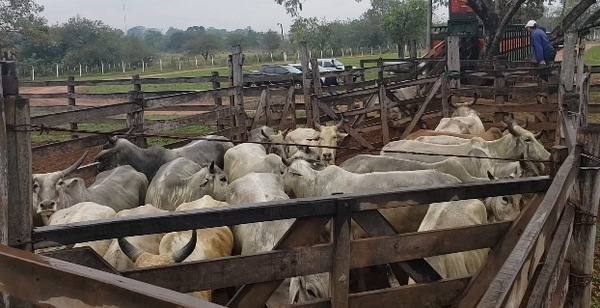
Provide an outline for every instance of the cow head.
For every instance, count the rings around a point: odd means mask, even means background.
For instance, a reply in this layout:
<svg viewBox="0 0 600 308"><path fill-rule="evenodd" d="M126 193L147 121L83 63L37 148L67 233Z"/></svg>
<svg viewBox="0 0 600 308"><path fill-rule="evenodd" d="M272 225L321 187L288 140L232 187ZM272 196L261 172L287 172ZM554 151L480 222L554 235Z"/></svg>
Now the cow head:
<svg viewBox="0 0 600 308"><path fill-rule="evenodd" d="M287 157L284 144L285 144L285 135L289 129L283 130L285 131L280 131L276 134L272 134L270 135L266 134L265 130L261 128L261 135L265 142L275 143L274 144L270 144L265 147L267 153L271 153L275 154L279 156L283 159L286 159Z"/></svg>
<svg viewBox="0 0 600 308"><path fill-rule="evenodd" d="M125 159L124 154L128 148L138 148L126 139L122 138L117 138L113 136L107 136L108 142L103 146L103 150L95 156L95 161L98 162L97 171L98 173L115 168L123 164L128 164L123 160Z"/></svg>
<svg viewBox="0 0 600 308"><path fill-rule="evenodd" d="M291 278L289 290L290 304L295 304L322 298L330 298L330 277L329 273L319 273L305 276Z"/></svg>
<svg viewBox="0 0 600 308"><path fill-rule="evenodd" d="M41 174L32 174L32 202L34 217L34 224L38 226L42 224L41 218L43 217L47 218L54 212L60 208L59 203L59 188L65 185L65 178L79 167L83 162L88 153L86 151L76 162L64 170L51 173Z"/></svg>
<svg viewBox="0 0 600 308"><path fill-rule="evenodd" d="M304 160L311 163L321 163L321 153L318 148L313 147L307 145L303 146L297 146L297 150L294 154L287 158L283 160L286 165L290 166L292 162L298 159Z"/></svg>
<svg viewBox="0 0 600 308"><path fill-rule="evenodd" d="M199 190L198 192L200 196L209 195L215 199L221 201L226 200L228 180L224 171L215 165L214 161L209 164L205 164L202 169L193 175L192 184L194 188Z"/></svg>
<svg viewBox="0 0 600 308"><path fill-rule="evenodd" d="M318 123L315 123L315 127L319 132L318 139L320 147L321 146L337 147L340 142L349 134L345 133L342 133L339 131L342 126L344 122L344 118L342 116L340 122L335 125L331 126L322 126ZM335 164L335 160L336 148L321 148L321 157L323 162L330 164Z"/></svg>
<svg viewBox="0 0 600 308"><path fill-rule="evenodd" d="M545 161L550 159L550 154L537 139L535 135L529 131L519 126L513 121L509 121L507 124L507 130L511 135L513 140L511 143L512 149L508 149L517 157L523 157L530 160L541 160ZM539 166L540 170L544 169L544 165L540 163Z"/></svg>
<svg viewBox="0 0 600 308"><path fill-rule="evenodd" d="M133 245L124 238L119 238L118 241L119 247L123 252L134 264L134 268L141 268L179 263L183 262L195 249L197 241L197 232L192 229L192 234L188 243L179 250L170 254L162 255L157 255L142 251Z"/></svg>
<svg viewBox="0 0 600 308"><path fill-rule="evenodd" d="M490 221L507 221L516 219L520 212L522 207L522 203L523 199L521 194L512 195L491 197L486 198L485 203L486 208L491 217ZM488 170L488 178L493 181L498 180L495 176L493 176Z"/></svg>
<svg viewBox="0 0 600 308"><path fill-rule="evenodd" d="M317 172L308 161L300 160L295 160L286 170L283 175L284 191L290 196L294 196L299 198L306 197L310 197L313 195L309 191L314 187L317 174Z"/></svg>
<svg viewBox="0 0 600 308"><path fill-rule="evenodd" d="M449 96L448 99L448 104L455 109L451 117L453 118L456 117L464 117L471 116L473 115L478 116L477 111L473 110L471 107L477 102L478 98L477 92L473 92L473 99L471 102L461 103L455 103L453 100L454 95Z"/></svg>

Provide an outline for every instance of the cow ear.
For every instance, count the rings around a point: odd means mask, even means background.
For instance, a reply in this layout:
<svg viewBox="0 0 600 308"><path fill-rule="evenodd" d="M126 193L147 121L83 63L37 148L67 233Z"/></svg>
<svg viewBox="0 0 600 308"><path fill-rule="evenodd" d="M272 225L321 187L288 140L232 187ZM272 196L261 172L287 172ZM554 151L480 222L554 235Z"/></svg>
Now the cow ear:
<svg viewBox="0 0 600 308"><path fill-rule="evenodd" d="M349 135L346 133L340 133L338 134L339 138L343 139Z"/></svg>
<svg viewBox="0 0 600 308"><path fill-rule="evenodd" d="M199 187L203 188L204 187L208 184L208 179L206 179L201 183L200 183Z"/></svg>
<svg viewBox="0 0 600 308"><path fill-rule="evenodd" d="M496 180L496 178L491 174L489 170L487 172L488 179L492 181Z"/></svg>
<svg viewBox="0 0 600 308"><path fill-rule="evenodd" d="M217 173L215 171L215 163L216 162L212 161L209 167L209 173L213 174Z"/></svg>

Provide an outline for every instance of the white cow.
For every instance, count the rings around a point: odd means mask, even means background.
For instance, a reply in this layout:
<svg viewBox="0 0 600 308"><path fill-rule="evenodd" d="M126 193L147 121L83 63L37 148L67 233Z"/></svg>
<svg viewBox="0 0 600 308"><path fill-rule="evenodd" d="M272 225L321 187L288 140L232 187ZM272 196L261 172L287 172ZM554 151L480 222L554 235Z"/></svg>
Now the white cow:
<svg viewBox="0 0 600 308"><path fill-rule="evenodd" d="M104 259L118 271L122 271L134 268L134 264L121 250L117 239L113 239L107 251L104 256ZM154 254L158 254L160 240L161 240L164 234L147 234L149 235L144 235L128 237L126 239L137 248L143 251ZM120 211L116 215L116 217L122 217L149 214L164 213L168 211L159 209L149 204L132 209Z"/></svg>
<svg viewBox="0 0 600 308"><path fill-rule="evenodd" d="M216 227L214 228L199 229L194 232L173 232L165 234L162 238L159 245L159 254L155 254L144 252L136 248L123 238L119 242L121 250L135 263L135 268L140 268L152 266L159 266L182 262L192 262L230 256L233 248L233 235L231 231L228 227ZM215 200L207 195L200 199L187 203L181 204L175 211L181 211L205 208L212 208L224 206L228 206L228 203ZM195 296L211 302L212 294L210 290L191 293ZM184 248L190 243L194 243L193 247ZM127 249L123 249L127 244L131 245ZM197 240L192 237L196 235Z"/></svg>
<svg viewBox="0 0 600 308"><path fill-rule="evenodd" d="M339 166L343 169L350 172L361 174L375 172L406 171L425 170L436 170L443 173L451 175L455 177L464 183L475 182L487 182L489 178L475 177L470 174L457 158L449 158L439 162L433 163L427 163L391 157L375 155L367 155L361 154L353 157L345 161Z"/></svg>
<svg viewBox="0 0 600 308"><path fill-rule="evenodd" d="M232 182L251 172L282 174L286 167L281 157L275 154L267 154L263 146L257 144L247 143L242 143L230 149L225 153L224 160L224 170L227 175L228 180Z"/></svg>
<svg viewBox="0 0 600 308"><path fill-rule="evenodd" d="M316 145L333 147L337 147L338 145L348 134L339 132L344 120L342 119L338 124L331 126L323 126L317 123L315 125L316 130L309 128L298 128L288 133L285 138L285 142L306 145ZM314 148L314 151L318 151L320 154L323 162L330 164L335 164L335 159L336 149L326 148ZM288 157L292 157L294 149L289 147Z"/></svg>
<svg viewBox="0 0 600 308"><path fill-rule="evenodd" d="M198 199L205 195L209 195L218 200L225 200L228 179L226 175L214 162L210 164L200 165L184 157L180 157L163 165L158 171L148 187L146 198L146 203L151 204L160 209L175 210L180 204Z"/></svg>
<svg viewBox="0 0 600 308"><path fill-rule="evenodd" d="M78 203L70 207L58 210L51 214L47 221L47 225L58 225L79 222L104 219L115 217L116 213L115 210L109 207L92 202L81 202L83 203ZM74 247L89 246L101 256L104 256L112 240L100 240L96 241L76 244Z"/></svg>
<svg viewBox="0 0 600 308"><path fill-rule="evenodd" d="M96 180L89 188L85 186L85 182L82 178L60 179L55 185L54 190L50 189L41 190L40 186L46 186L50 183L41 184L42 180L39 175L34 175L33 180L34 195L40 203L35 212L46 222L49 216L57 210L66 208L81 202L93 202L113 208L117 212L124 209L132 208L144 203L145 196L148 185L148 181L146 177L143 173L138 172L130 166L126 165L102 172L96 176Z"/></svg>
<svg viewBox="0 0 600 308"><path fill-rule="evenodd" d="M467 142L457 145L441 145L424 143L412 140L402 140L389 143L382 148L381 155L426 162L437 162L445 159L449 156L458 155L469 155L474 150L479 150L484 153L489 157L496 158L519 159L522 157L532 160L549 160L550 154L536 138L532 133L520 127L512 122L508 123L508 130L510 133L495 141L486 141L478 137L473 138ZM403 151L407 152L430 153L443 155L424 155L404 153L398 153Z"/></svg>
<svg viewBox="0 0 600 308"><path fill-rule="evenodd" d="M443 118L434 131L440 131L471 134L480 134L485 132L485 129L479 116L475 110L471 109L471 106L475 104L478 98L477 94L475 93L472 101L467 103L454 103L452 100L454 96L448 96L448 102L455 110L451 117L452 118Z"/></svg>
<svg viewBox="0 0 600 308"><path fill-rule="evenodd" d="M284 192L283 185L283 180L281 175L266 173L250 173L232 182L231 182L228 188L229 193L226 201L231 204L243 204L282 200L289 200L288 195ZM232 228L235 240L234 247L234 253L244 255L249 255L272 250L275 245L287 231L294 221L294 219L285 219L287 220L269 221L238 225ZM287 303L289 291L289 280L287 278L267 302L267 307L276 307Z"/></svg>

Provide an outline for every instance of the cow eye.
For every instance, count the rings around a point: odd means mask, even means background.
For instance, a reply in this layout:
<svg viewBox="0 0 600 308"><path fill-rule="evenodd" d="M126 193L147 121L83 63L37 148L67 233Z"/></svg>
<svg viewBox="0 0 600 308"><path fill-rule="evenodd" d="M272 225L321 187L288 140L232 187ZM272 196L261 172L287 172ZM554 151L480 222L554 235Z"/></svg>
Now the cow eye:
<svg viewBox="0 0 600 308"><path fill-rule="evenodd" d="M505 203L509 203L509 198L507 196L503 196L502 199Z"/></svg>
<svg viewBox="0 0 600 308"><path fill-rule="evenodd" d="M227 182L227 178L225 177L224 177L219 180L222 182Z"/></svg>
<svg viewBox="0 0 600 308"><path fill-rule="evenodd" d="M37 192L39 189L39 184L37 183L33 183L33 187L32 187L34 192Z"/></svg>
<svg viewBox="0 0 600 308"><path fill-rule="evenodd" d="M532 142L531 138L526 138L524 141L527 143L531 143Z"/></svg>
<svg viewBox="0 0 600 308"><path fill-rule="evenodd" d="M61 187L64 183L64 181L60 180L57 184L57 185L61 185Z"/></svg>
<svg viewBox="0 0 600 308"><path fill-rule="evenodd" d="M204 187L208 184L208 180L206 180L199 185L200 187Z"/></svg>
<svg viewBox="0 0 600 308"><path fill-rule="evenodd" d="M309 289L310 290L307 290L308 295L312 298L317 298L317 297L314 291L313 291Z"/></svg>

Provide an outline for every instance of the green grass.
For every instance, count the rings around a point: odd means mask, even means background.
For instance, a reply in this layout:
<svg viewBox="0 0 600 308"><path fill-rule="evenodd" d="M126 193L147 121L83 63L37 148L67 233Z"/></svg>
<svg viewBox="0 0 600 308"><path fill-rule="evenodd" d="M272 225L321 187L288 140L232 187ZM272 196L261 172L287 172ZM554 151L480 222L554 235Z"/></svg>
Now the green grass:
<svg viewBox="0 0 600 308"><path fill-rule="evenodd" d="M600 65L600 46L597 46L592 48L585 51L585 64L588 65Z"/></svg>
<svg viewBox="0 0 600 308"><path fill-rule="evenodd" d="M217 131L215 126L199 125L191 125L165 132L164 134L167 135L171 133L190 134L203 135ZM52 134L46 134L32 133L31 137L32 143L42 144L65 141L70 140L70 133L65 133L64 135ZM81 130L107 132L125 128L125 125L100 123L78 123L78 129ZM180 140L178 139L157 137L149 137L147 140L149 145L163 145ZM182 117L177 115L145 115L145 120L170 120ZM58 126L62 128L69 128L68 124ZM121 119L126 116L118 116L113 118Z"/></svg>

